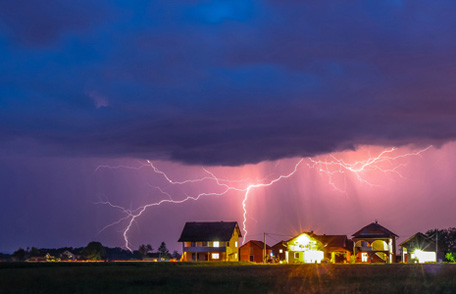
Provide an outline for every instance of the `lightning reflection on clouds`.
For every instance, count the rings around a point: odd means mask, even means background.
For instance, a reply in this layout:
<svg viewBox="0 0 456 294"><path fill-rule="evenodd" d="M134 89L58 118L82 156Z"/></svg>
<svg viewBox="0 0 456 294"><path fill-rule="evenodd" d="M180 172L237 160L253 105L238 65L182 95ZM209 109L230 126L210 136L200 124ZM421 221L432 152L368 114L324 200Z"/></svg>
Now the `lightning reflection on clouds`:
<svg viewBox="0 0 456 294"><path fill-rule="evenodd" d="M101 165L96 168L96 172L102 169L143 169L147 167L152 169L154 173L162 177L170 185L175 186L200 185L204 191L190 196L184 191L185 197L180 199L178 197L174 198L165 188L158 186L152 186L167 198L140 206L135 209L130 209L114 204L107 200L100 200L98 204L107 205L122 212L122 217L102 228L102 232L108 228L125 223L122 232L125 248L131 251L131 243L128 236L132 226L143 214L149 208L166 204L181 204L188 201L196 201L208 196L222 196L230 192L243 193L243 199L241 203L243 220L242 225L244 243L248 235L247 220L248 211L247 202L253 190L268 187L278 182L292 177L303 166L315 170L321 175L328 179L328 184L335 190L342 193L346 193L346 176L352 174L361 183L373 187L380 185L369 180L370 174L374 172L386 173L402 177L399 169L406 165L401 160L407 157L420 156L433 146L429 147L411 152L403 152L398 148L387 148L372 156L369 147L360 147L362 158L344 158L346 154L335 154L297 159L290 170L276 176L269 176L265 178L252 180L251 178L236 179L232 180L221 178L207 168L202 168L206 176L179 181L175 180L165 172L155 166L153 162L148 160L136 167L122 165L116 166ZM204 184L210 181L215 185L210 189ZM335 178L340 176L342 184L337 184ZM274 166L276 169L279 164L279 160ZM302 165L304 161L307 165Z"/></svg>

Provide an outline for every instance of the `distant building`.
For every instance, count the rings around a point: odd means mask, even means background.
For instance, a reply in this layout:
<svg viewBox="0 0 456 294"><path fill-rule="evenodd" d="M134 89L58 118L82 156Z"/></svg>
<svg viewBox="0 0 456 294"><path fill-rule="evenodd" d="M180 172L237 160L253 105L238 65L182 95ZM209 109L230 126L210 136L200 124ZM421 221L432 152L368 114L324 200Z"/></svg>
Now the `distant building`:
<svg viewBox="0 0 456 294"><path fill-rule="evenodd" d="M427 236L419 232L404 241L399 245L401 249L402 255L402 261L405 263L416 263L435 262L437 261L436 246L436 242Z"/></svg>
<svg viewBox="0 0 456 294"><path fill-rule="evenodd" d="M354 244L354 251L356 258L356 262L367 263L394 263L396 258L396 241L397 235L379 224L377 221L364 227L352 235Z"/></svg>
<svg viewBox="0 0 456 294"><path fill-rule="evenodd" d="M262 263L264 260L264 242L255 240L250 240L239 248L240 260L243 261L249 261L253 262ZM271 247L266 244L266 254L267 256L266 261L267 261L272 258L271 257L271 251L272 253Z"/></svg>
<svg viewBox="0 0 456 294"><path fill-rule="evenodd" d="M68 250L66 250L60 254L61 261L62 260L72 260L72 261L76 260L77 257L71 252Z"/></svg>
<svg viewBox="0 0 456 294"><path fill-rule="evenodd" d="M187 222L184 227L178 242L182 242L183 250L181 261L239 261L239 238L242 236L237 222L222 222Z"/></svg>
<svg viewBox="0 0 456 294"><path fill-rule="evenodd" d="M313 239L314 238L320 241L323 245L323 250L325 254L324 258L332 263L349 263L353 250L353 241L349 240L346 235L313 235Z"/></svg>
<svg viewBox="0 0 456 294"><path fill-rule="evenodd" d="M279 242L271 247L273 260L275 262L285 262L287 258L286 257L288 250L287 245L287 241L283 241L283 240Z"/></svg>

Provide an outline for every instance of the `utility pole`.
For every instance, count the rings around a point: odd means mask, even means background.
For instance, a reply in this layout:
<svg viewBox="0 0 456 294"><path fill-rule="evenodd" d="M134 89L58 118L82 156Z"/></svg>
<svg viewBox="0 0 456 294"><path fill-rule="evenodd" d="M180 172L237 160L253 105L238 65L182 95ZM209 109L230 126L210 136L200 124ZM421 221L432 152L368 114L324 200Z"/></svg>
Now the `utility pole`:
<svg viewBox="0 0 456 294"><path fill-rule="evenodd" d="M438 229L436 229L435 233L436 231L436 262L438 262Z"/></svg>
<svg viewBox="0 0 456 294"><path fill-rule="evenodd" d="M264 233L264 241L263 256L263 263L266 263L267 259L266 260L267 256L266 239L266 233Z"/></svg>

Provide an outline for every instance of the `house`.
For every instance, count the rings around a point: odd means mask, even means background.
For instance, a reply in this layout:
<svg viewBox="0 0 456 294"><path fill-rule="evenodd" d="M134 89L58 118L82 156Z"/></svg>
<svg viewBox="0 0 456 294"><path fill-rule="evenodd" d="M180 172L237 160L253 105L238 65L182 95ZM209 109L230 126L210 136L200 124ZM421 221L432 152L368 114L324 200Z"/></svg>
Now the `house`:
<svg viewBox="0 0 456 294"><path fill-rule="evenodd" d="M394 263L396 255L396 241L397 235L379 224L376 221L362 228L352 235L354 244L354 253L356 258L356 262L369 263Z"/></svg>
<svg viewBox="0 0 456 294"><path fill-rule="evenodd" d="M237 222L222 222L187 222L184 227L178 242L182 242L183 250L181 261L238 261L239 247L239 238L242 236Z"/></svg>
<svg viewBox="0 0 456 294"><path fill-rule="evenodd" d="M71 252L68 250L66 250L60 254L61 261L62 260L72 260L72 261L76 260L76 256Z"/></svg>
<svg viewBox="0 0 456 294"><path fill-rule="evenodd" d="M418 232L399 245L401 249L402 253L402 261L405 263L416 263L435 262L437 261L436 246L436 242L427 236L419 232Z"/></svg>
<svg viewBox="0 0 456 294"><path fill-rule="evenodd" d="M320 263L324 260L333 263L346 263L350 262L350 258L353 248L353 242L348 239L346 235L318 235L310 232L308 233L303 233L287 241L280 242L274 246L285 253L285 260L289 263ZM287 245L286 251L281 248L285 242Z"/></svg>
<svg viewBox="0 0 456 294"><path fill-rule="evenodd" d="M250 240L250 241L246 243L239 248L239 252L240 260L243 261L248 261L260 263L264 262L264 242L255 240ZM272 252L271 247L266 244L266 254L268 258L266 259L269 259L271 255Z"/></svg>
<svg viewBox="0 0 456 294"><path fill-rule="evenodd" d="M313 235L313 238L320 241L323 244L324 258L332 263L349 263L353 250L353 241L349 240L346 235L327 235Z"/></svg>
<svg viewBox="0 0 456 294"><path fill-rule="evenodd" d="M285 251L285 258L287 263L320 263L324 258L323 243L314 237L313 231L309 233L302 233L295 237L287 241L287 251Z"/></svg>
<svg viewBox="0 0 456 294"><path fill-rule="evenodd" d="M287 245L287 241L283 241L283 240L279 242L271 247L272 253L272 257L274 262L278 262L281 263L285 261L286 261L286 255L288 250Z"/></svg>

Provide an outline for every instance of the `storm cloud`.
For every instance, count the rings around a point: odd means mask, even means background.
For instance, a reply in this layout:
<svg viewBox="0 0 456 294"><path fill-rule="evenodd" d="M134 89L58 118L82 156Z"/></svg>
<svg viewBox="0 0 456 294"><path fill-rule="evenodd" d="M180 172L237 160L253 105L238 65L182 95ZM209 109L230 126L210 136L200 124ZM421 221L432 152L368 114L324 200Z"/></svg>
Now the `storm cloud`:
<svg viewBox="0 0 456 294"><path fill-rule="evenodd" d="M304 1L253 1L247 0L213 1L101 1L96 6L90 1L77 2L52 0L44 3L37 1L3 1L0 5L0 148L9 152L31 152L89 157L132 157L177 161L189 164L234 165L301 156L309 156L355 148L359 145L443 144L456 138L456 17L456 3L452 1Z"/></svg>

